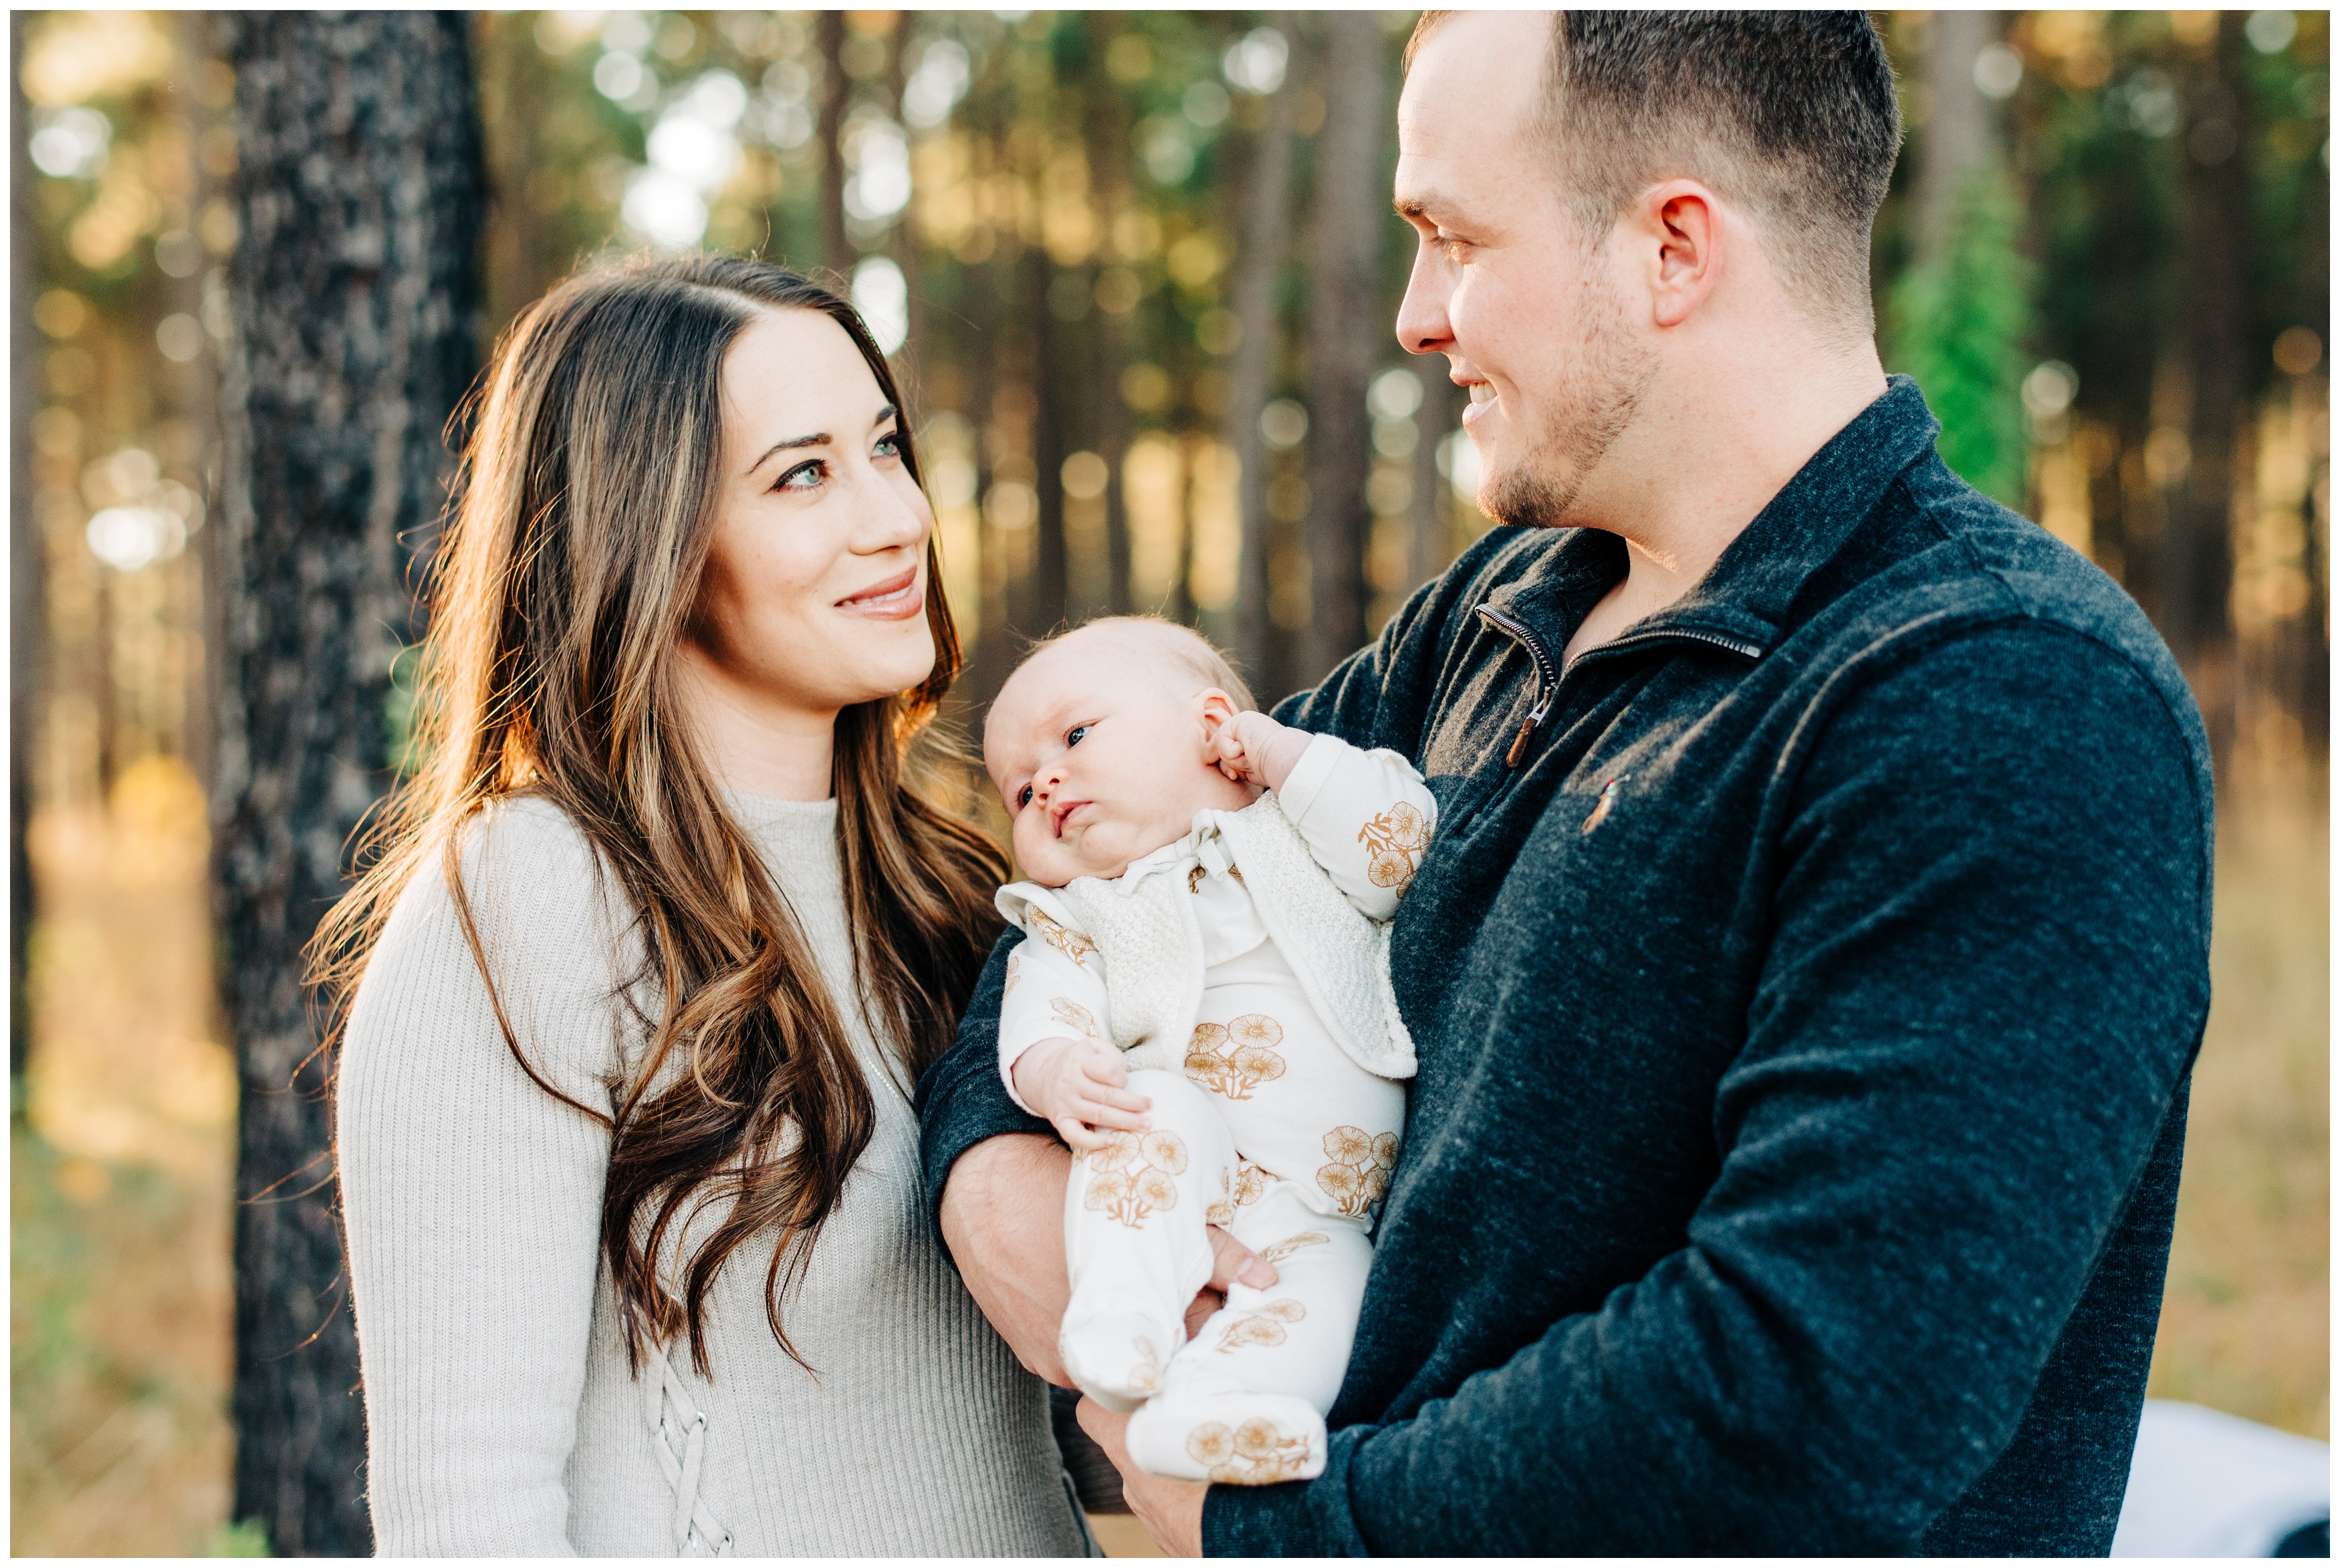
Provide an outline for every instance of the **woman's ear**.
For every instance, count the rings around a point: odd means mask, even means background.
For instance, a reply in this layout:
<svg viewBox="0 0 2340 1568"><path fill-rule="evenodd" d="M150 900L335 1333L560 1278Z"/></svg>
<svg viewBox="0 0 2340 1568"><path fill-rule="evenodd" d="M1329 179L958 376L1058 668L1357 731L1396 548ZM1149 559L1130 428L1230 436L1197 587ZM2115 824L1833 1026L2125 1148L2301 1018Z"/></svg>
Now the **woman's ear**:
<svg viewBox="0 0 2340 1568"><path fill-rule="evenodd" d="M1196 694L1190 702L1200 728L1202 743L1206 751L1222 728L1231 722L1240 710L1229 694L1216 687L1209 687Z"/></svg>

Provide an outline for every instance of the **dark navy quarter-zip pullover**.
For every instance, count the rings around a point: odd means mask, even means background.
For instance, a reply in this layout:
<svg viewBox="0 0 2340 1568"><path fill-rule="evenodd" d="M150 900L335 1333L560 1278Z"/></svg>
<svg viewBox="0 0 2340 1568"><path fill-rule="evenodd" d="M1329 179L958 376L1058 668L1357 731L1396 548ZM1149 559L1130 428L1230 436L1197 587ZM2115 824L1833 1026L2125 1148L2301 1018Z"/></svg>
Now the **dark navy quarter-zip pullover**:
<svg viewBox="0 0 2340 1568"><path fill-rule="evenodd" d="M2196 707L2169 655L2133 602L2082 557L1957 479L1934 455L1935 425L1914 385L1898 378L1774 498L1689 596L1562 666L1569 636L1626 569L1621 541L1595 531L1497 528L1407 605L1376 642L1276 716L1413 758L1440 798L1439 827L1394 925L1393 982L1421 1059L1324 1474L1305 1484L1209 1490L1203 1538L1212 1554L2103 1553L2112 1539L2143 1395L2175 1206L2187 1077L2207 1011L2212 808L2208 754ZM1003 942L950 1052L920 1086L930 1198L964 1149L997 1132L1046 1130L1006 1100L994 1055Z"/></svg>

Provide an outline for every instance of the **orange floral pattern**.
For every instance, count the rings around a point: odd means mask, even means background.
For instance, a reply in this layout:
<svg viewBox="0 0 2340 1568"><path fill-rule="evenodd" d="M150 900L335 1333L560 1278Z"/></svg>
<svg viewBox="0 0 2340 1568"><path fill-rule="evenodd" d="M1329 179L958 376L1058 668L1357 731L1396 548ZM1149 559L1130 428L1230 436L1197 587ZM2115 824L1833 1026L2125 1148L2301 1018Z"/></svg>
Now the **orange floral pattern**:
<svg viewBox="0 0 2340 1568"><path fill-rule="evenodd" d="M1234 1211L1231 1198L1230 1174L1222 1167L1221 1173L1222 1196L1205 1209L1206 1223L1222 1226L1232 1226L1234 1218Z"/></svg>
<svg viewBox="0 0 2340 1568"><path fill-rule="evenodd" d="M1003 999L1013 991L1020 977L1021 949L1011 952L1006 968L1002 992Z"/></svg>
<svg viewBox="0 0 2340 1568"><path fill-rule="evenodd" d="M1084 1198L1084 1208L1106 1212L1112 1218L1132 1228L1141 1228L1151 1212L1174 1208L1179 1198L1174 1178L1185 1170L1189 1161L1185 1143L1175 1132L1159 1129L1146 1133L1115 1132L1107 1145L1086 1156L1092 1173Z"/></svg>
<svg viewBox="0 0 2340 1568"><path fill-rule="evenodd" d="M1231 1100L1248 1100L1257 1085L1281 1078L1286 1070L1284 1058L1274 1049L1284 1040L1284 1028L1264 1012L1238 1016L1225 1026L1205 1021L1195 1029L1184 1063L1185 1074L1192 1080Z"/></svg>
<svg viewBox="0 0 2340 1568"><path fill-rule="evenodd" d="M1287 1341L1286 1326L1305 1319L1305 1305L1294 1298L1283 1298L1266 1303L1258 1309L1229 1325L1215 1350L1223 1355L1250 1346L1280 1345Z"/></svg>
<svg viewBox="0 0 2340 1568"><path fill-rule="evenodd" d="M1430 839L1430 821L1411 804L1399 802L1367 823L1359 833L1358 841L1369 848L1368 877L1374 886L1397 890L1401 894L1412 880Z"/></svg>
<svg viewBox="0 0 2340 1568"><path fill-rule="evenodd" d="M1158 1390L1160 1384L1160 1371L1158 1353L1151 1338L1137 1336L1132 1342L1138 1355L1126 1379L1127 1386L1150 1395Z"/></svg>
<svg viewBox="0 0 2340 1568"><path fill-rule="evenodd" d="M1225 1423L1210 1422L1198 1425L1189 1435L1185 1446L1189 1455L1206 1467L1211 1482L1245 1485L1267 1484L1296 1478L1307 1464L1309 1445L1305 1436L1288 1435L1274 1422L1264 1417L1253 1417L1230 1429Z"/></svg>
<svg viewBox="0 0 2340 1568"><path fill-rule="evenodd" d="M1259 1200L1265 1193L1274 1178L1263 1169L1250 1163L1239 1160L1234 1188L1234 1202L1238 1207L1247 1206Z"/></svg>
<svg viewBox="0 0 2340 1568"><path fill-rule="evenodd" d="M1088 1009L1066 998L1058 997L1051 1000L1051 1011L1057 1021L1085 1038L1099 1038L1099 1031L1095 1016Z"/></svg>
<svg viewBox="0 0 2340 1568"><path fill-rule="evenodd" d="M1055 919L1045 910L1036 904L1027 907L1028 919L1044 941L1066 955L1082 967L1086 968L1086 957L1096 951L1095 943L1086 936L1066 926Z"/></svg>
<svg viewBox="0 0 2340 1568"><path fill-rule="evenodd" d="M1260 1249L1257 1255L1263 1260L1274 1263L1312 1247L1329 1244L1331 1238L1324 1233L1311 1230L1301 1232Z"/></svg>
<svg viewBox="0 0 2340 1568"><path fill-rule="evenodd" d="M1356 1127L1343 1124L1326 1134L1322 1145L1331 1162L1318 1170L1315 1182L1321 1191L1334 1200L1343 1215L1363 1216L1383 1197L1398 1152L1399 1139L1394 1132L1385 1132L1375 1137Z"/></svg>

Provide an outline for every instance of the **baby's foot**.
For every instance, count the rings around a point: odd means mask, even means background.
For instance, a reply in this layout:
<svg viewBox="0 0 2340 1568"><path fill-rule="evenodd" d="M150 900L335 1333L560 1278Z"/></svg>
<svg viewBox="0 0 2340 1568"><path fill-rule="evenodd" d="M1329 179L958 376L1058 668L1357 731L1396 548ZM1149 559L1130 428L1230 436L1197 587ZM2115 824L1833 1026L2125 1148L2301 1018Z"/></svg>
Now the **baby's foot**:
<svg viewBox="0 0 2340 1568"><path fill-rule="evenodd" d="M1133 1461L1147 1472L1183 1480L1243 1485L1261 1485L1316 1477L1324 1468L1326 1438L1323 1415L1304 1400L1287 1395L1236 1392L1194 1397L1172 1394L1149 1401L1130 1421L1124 1435Z"/></svg>
<svg viewBox="0 0 2340 1568"><path fill-rule="evenodd" d="M1073 1381L1087 1395L1115 1413L1130 1413L1161 1389L1164 1366L1180 1344L1148 1316L1135 1311L1107 1311L1075 1322L1069 1316L1060 1332L1059 1349Z"/></svg>

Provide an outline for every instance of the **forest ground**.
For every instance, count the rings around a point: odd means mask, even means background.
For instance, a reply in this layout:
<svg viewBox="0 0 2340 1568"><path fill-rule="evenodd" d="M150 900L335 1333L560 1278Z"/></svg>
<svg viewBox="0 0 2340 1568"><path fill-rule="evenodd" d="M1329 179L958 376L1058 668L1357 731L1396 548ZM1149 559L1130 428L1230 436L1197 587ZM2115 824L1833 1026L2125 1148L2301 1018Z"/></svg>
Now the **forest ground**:
<svg viewBox="0 0 2340 1568"><path fill-rule="evenodd" d="M26 1114L12 1127L11 1549L18 1554L255 1555L266 1543L227 1526L233 1076L208 1002L209 927L203 890L203 808L195 783L177 764L153 760L126 771L107 810L47 811L30 824L43 918L33 937L35 1033ZM2213 1021L2196 1080L2185 1178L2151 1390L2329 1440L2328 833L2324 765L2245 758L2236 767L2221 809ZM1125 1516L1098 1522L1113 1555L1153 1554L1142 1530Z"/></svg>

